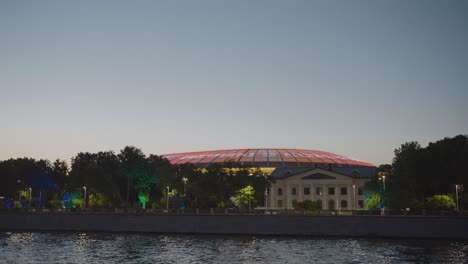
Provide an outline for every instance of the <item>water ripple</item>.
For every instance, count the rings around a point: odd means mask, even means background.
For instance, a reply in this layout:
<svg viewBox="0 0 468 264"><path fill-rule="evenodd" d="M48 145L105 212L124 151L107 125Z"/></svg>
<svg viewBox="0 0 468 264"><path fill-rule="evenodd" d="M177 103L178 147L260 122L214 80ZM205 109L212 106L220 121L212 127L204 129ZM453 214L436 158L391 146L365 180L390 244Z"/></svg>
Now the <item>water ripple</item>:
<svg viewBox="0 0 468 264"><path fill-rule="evenodd" d="M0 263L138 263L323 263L455 263L468 263L468 241L367 239L341 238L298 238L242 236L212 236L178 235L134 234L104 233L47 233L25 232L0 232Z"/></svg>

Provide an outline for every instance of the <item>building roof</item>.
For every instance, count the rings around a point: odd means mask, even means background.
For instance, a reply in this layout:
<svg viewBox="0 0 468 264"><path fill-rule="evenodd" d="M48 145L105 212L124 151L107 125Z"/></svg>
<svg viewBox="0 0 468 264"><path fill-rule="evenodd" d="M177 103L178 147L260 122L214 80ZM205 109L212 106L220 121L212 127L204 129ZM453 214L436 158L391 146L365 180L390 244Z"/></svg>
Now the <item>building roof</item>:
<svg viewBox="0 0 468 264"><path fill-rule="evenodd" d="M283 168L276 168L270 175L273 179L280 180L284 179L301 174L306 173L306 176L303 177L303 179L327 179L334 178L324 173L328 171L338 175L347 176L356 179L368 179L372 177L375 173L376 167L367 167L357 166L355 167L332 167L327 169L323 168L302 167L290 168L285 167Z"/></svg>
<svg viewBox="0 0 468 264"><path fill-rule="evenodd" d="M248 166L259 167L314 167L318 165L347 166L372 167L377 167L370 163L349 157L328 152L315 150L293 149L284 149L265 148L261 149L241 149L219 150L168 154L162 155L166 158L173 164L184 164L186 163L193 164L199 167L206 167L212 164L218 164L231 163Z"/></svg>

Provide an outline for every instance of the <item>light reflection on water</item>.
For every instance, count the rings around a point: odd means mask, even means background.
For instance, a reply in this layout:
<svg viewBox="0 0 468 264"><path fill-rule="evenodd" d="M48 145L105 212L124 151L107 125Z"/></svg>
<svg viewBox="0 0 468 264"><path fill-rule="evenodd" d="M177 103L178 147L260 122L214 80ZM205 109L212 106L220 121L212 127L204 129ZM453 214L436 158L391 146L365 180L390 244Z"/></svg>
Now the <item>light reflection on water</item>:
<svg viewBox="0 0 468 264"><path fill-rule="evenodd" d="M0 263L114 263L118 262L127 263L458 263L468 263L468 241L428 240L411 240L336 238L257 237L253 236L212 236L100 233L47 233L25 232L0 232Z"/></svg>

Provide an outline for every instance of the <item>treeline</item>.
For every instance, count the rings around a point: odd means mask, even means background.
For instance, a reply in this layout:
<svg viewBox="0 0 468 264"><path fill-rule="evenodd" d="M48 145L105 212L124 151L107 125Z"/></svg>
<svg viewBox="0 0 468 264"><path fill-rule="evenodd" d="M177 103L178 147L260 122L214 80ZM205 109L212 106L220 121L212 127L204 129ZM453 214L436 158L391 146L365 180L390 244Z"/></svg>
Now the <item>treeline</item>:
<svg viewBox="0 0 468 264"><path fill-rule="evenodd" d="M79 153L72 159L70 167L65 161L57 160L53 162L28 158L11 159L0 162L0 207L13 207L70 208L77 207L164 208L168 205L172 208L188 207L193 208L254 207L263 204L264 192L272 180L257 168L235 167L231 164L217 165L202 169L187 164L174 166L163 157L154 155L147 156L138 148L127 146L117 154L112 151L104 151L96 153ZM407 142L394 151L395 155L392 164L380 165L375 176L367 184L364 192L367 208L388 208L393 210L432 208L454 208L457 201L462 209L468 205L468 195L463 195L464 190L468 185L468 135L459 135L452 138L446 138L429 144L423 148L416 142ZM310 208L309 204L295 204L299 208ZM459 186L457 200L455 186Z"/></svg>
<svg viewBox="0 0 468 264"><path fill-rule="evenodd" d="M269 184L270 179L259 170L245 167L238 168L226 163L223 167L217 165L202 169L197 168L189 164L173 166L167 159L160 156L152 155L147 156L139 149L128 145L117 154L112 151L103 151L96 153L79 153L72 159L70 167L65 161L57 160L52 163L47 160L37 160L29 158L23 158L0 161L0 206L9 207L74 208L78 207L161 208L168 206L172 208L188 207L195 208L219 208L236 206L240 207L250 205L255 206L263 202L263 192Z"/></svg>
<svg viewBox="0 0 468 264"><path fill-rule="evenodd" d="M429 143L427 147L421 147L418 142L407 142L394 151L395 155L392 164L386 164L379 166L376 176L367 184L366 193L367 199L371 208L379 208L383 207L398 210L407 208L416 209L439 209L455 207L457 197L455 188L458 184L458 200L460 208L468 205L468 195L463 195L464 188L468 187L468 135L459 135L452 138L448 137L438 141ZM386 189L383 191L383 176L385 176Z"/></svg>

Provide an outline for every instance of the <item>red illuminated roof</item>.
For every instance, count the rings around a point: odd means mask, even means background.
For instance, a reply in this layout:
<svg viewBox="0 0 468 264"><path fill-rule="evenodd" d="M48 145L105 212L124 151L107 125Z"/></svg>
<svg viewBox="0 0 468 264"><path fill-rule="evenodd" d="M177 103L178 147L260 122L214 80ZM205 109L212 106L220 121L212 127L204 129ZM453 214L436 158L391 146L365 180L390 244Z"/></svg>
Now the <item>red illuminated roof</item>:
<svg viewBox="0 0 468 264"><path fill-rule="evenodd" d="M166 158L173 164L181 164L190 163L200 167L205 167L211 164L220 164L230 162L237 164L241 164L249 166L268 167L302 167L313 166L316 164L328 164L344 166L355 166L376 167L373 164L345 156L323 151L296 149L234 149L232 150L222 150L195 152L168 154L162 155Z"/></svg>

